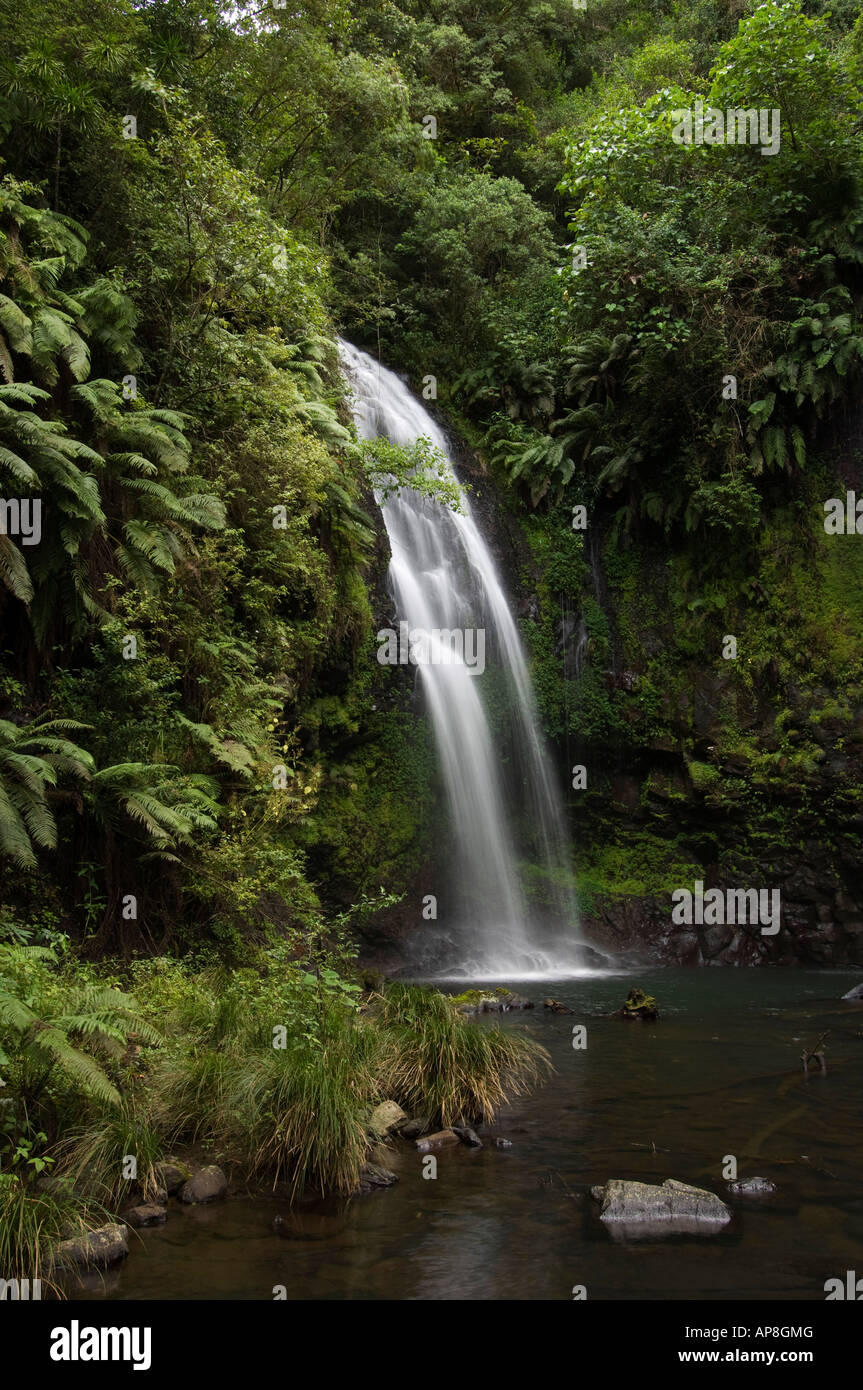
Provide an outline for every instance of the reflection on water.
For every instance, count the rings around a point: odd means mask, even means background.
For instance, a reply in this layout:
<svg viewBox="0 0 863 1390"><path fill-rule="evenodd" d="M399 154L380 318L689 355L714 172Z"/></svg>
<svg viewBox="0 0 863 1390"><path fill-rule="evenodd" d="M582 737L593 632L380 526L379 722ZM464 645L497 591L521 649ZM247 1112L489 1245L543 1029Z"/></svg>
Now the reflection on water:
<svg viewBox="0 0 863 1390"><path fill-rule="evenodd" d="M405 1144L388 1151L386 1162L401 1176L398 1186L348 1203L318 1202L274 1235L272 1218L288 1209L278 1197L233 1198L218 1207L184 1208L172 1201L167 1225L132 1237L130 1258L98 1288L77 1297L134 1299L272 1299L275 1285L286 1285L288 1299L570 1299L573 1285L585 1284L590 1299L824 1299L824 1280L863 1268L863 1193L860 1182L863 1147L863 1007L839 1002L856 977L849 972L660 970L639 976L637 983L657 996L664 1017L656 1026L592 1016L619 1006L634 979L605 976L554 984L553 994L576 1012L570 1017L535 1011L494 1017L494 1023L538 1037L551 1051L557 1072L540 1092L509 1107L486 1133L484 1149L452 1148L438 1153L438 1180L423 1180L421 1159ZM669 1176L723 1191L722 1166L725 1155L737 1156L740 1177L759 1175L775 1180L780 1190L770 1202L735 1205L736 1219L720 1236L617 1245L598 1221L588 1189L612 1176L659 1182ZM828 1076L803 1078L799 1053L828 1028ZM582 1021L588 1025L587 1051L571 1049L571 1026ZM542 1003L543 988L513 980L510 985ZM492 1146L496 1133L513 1140L508 1151Z"/></svg>

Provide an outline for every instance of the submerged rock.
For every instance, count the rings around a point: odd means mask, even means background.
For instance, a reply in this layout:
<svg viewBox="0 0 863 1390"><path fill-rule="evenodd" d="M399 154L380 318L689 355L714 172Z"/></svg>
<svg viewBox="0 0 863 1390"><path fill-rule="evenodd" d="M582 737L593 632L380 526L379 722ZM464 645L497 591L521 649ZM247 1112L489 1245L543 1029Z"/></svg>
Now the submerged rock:
<svg viewBox="0 0 863 1390"><path fill-rule="evenodd" d="M400 1137L409 1140L415 1140L424 1134L428 1128L428 1122L424 1119L420 1118L408 1119L405 1123L398 1125L398 1133Z"/></svg>
<svg viewBox="0 0 863 1390"><path fill-rule="evenodd" d="M717 1232L732 1219L732 1212L715 1193L668 1178L661 1186L626 1180L610 1180L602 1190L601 1220L612 1227L612 1233L623 1239L634 1239L681 1234L709 1234Z"/></svg>
<svg viewBox="0 0 863 1390"><path fill-rule="evenodd" d="M393 1186L399 1180L397 1174L377 1164L369 1163L360 1169L358 1191L363 1194Z"/></svg>
<svg viewBox="0 0 863 1390"><path fill-rule="evenodd" d="M369 1129L380 1138L384 1137L402 1123L408 1121L408 1116L395 1101L383 1101L373 1112L369 1122Z"/></svg>
<svg viewBox="0 0 863 1390"><path fill-rule="evenodd" d="M226 1176L218 1165L208 1165L200 1170L191 1178L183 1184L179 1192L181 1202L189 1204L198 1204L210 1202L224 1196L228 1186Z"/></svg>
<svg viewBox="0 0 863 1390"><path fill-rule="evenodd" d="M119 1224L110 1224L81 1235L60 1242L55 1255L55 1265L58 1270L103 1268L116 1262L128 1255L128 1239L124 1227Z"/></svg>
<svg viewBox="0 0 863 1390"><path fill-rule="evenodd" d="M506 1138L500 1137L496 1137L494 1142L496 1147L500 1149L509 1149L513 1147L512 1141Z"/></svg>
<svg viewBox="0 0 863 1390"><path fill-rule="evenodd" d="M731 1196L751 1198L769 1196L777 1191L777 1185L771 1181L759 1176L754 1176L747 1179L735 1181L728 1184L728 1191Z"/></svg>
<svg viewBox="0 0 863 1390"><path fill-rule="evenodd" d="M466 1126L452 1126L452 1130L463 1144L472 1148L482 1148L483 1144L473 1128Z"/></svg>
<svg viewBox="0 0 863 1390"><path fill-rule="evenodd" d="M425 1153L453 1144L458 1144L460 1140L454 1129L448 1128L430 1135L420 1138L415 1141L418 1152Z"/></svg>
<svg viewBox="0 0 863 1390"><path fill-rule="evenodd" d="M164 1206L153 1203L146 1203L127 1209L123 1214L123 1220L132 1228L143 1228L163 1224L167 1218L167 1212Z"/></svg>
<svg viewBox="0 0 863 1390"><path fill-rule="evenodd" d="M543 1007L548 1010L560 1014L572 1015L573 1011L556 999L550 997L543 1000Z"/></svg>
<svg viewBox="0 0 863 1390"><path fill-rule="evenodd" d="M516 1010L528 1010L534 1008L534 1002L511 991L504 991L500 996L503 1011Z"/></svg>
<svg viewBox="0 0 863 1390"><path fill-rule="evenodd" d="M331 1239L339 1235L343 1230L346 1224L344 1217L313 1211L305 1211L299 1210L276 1215L272 1223L272 1230L281 1238L305 1241L317 1241ZM367 1190L373 1190L370 1185Z"/></svg>
<svg viewBox="0 0 863 1390"><path fill-rule="evenodd" d="M863 982L853 988L841 997L844 1001L850 1001L863 1002Z"/></svg>

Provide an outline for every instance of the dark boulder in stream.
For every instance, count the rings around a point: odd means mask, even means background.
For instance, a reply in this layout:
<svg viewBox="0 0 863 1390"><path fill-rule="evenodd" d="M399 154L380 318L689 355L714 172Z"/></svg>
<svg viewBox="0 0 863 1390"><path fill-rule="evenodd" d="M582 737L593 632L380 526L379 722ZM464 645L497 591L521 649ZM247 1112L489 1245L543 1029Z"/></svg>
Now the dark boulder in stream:
<svg viewBox="0 0 863 1390"><path fill-rule="evenodd" d="M395 1173L377 1164L368 1163L360 1170L358 1190L359 1194L366 1194L393 1186L399 1179Z"/></svg>
<svg viewBox="0 0 863 1390"><path fill-rule="evenodd" d="M468 1126L452 1126L452 1130L463 1144L474 1149L478 1149L483 1147L482 1140L479 1138L474 1129Z"/></svg>
<svg viewBox="0 0 863 1390"><path fill-rule="evenodd" d="M128 1209L122 1213L123 1221L132 1228L144 1228L165 1223L167 1216L167 1212L164 1206L153 1203L145 1203Z"/></svg>
<svg viewBox="0 0 863 1390"><path fill-rule="evenodd" d="M573 1014L573 1010L567 1007L557 1000L551 997L547 997L543 1003L543 1008L552 1012L569 1015Z"/></svg>
<svg viewBox="0 0 863 1390"><path fill-rule="evenodd" d="M422 1136L427 1130L429 1126L427 1121L421 1118L413 1118L398 1127L398 1136L406 1140L415 1140Z"/></svg>

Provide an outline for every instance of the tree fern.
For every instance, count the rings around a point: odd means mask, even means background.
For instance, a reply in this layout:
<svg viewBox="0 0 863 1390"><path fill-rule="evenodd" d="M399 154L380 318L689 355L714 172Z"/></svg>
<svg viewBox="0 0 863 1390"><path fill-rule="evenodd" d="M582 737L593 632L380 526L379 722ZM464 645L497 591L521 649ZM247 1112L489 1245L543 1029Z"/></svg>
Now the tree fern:
<svg viewBox="0 0 863 1390"><path fill-rule="evenodd" d="M35 867L37 849L53 849L56 844L56 826L47 799L49 790L56 786L60 775L68 775L80 781L86 780L94 770L92 756L62 734L82 730L86 727L73 721L44 720L22 728L6 720L0 720L0 854L22 867Z"/></svg>

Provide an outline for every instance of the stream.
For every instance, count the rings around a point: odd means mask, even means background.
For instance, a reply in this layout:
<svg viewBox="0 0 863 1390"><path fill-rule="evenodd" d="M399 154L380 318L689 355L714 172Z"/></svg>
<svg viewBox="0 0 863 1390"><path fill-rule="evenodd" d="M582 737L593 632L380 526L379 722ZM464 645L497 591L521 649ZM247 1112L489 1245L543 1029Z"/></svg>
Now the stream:
<svg viewBox="0 0 863 1390"><path fill-rule="evenodd" d="M636 981L659 1000L662 1018L655 1024L596 1017L621 1005L634 978L611 973L551 984L509 982L537 1003L535 1010L478 1018L476 1025L528 1031L550 1050L556 1071L542 1089L507 1106L491 1127L480 1127L481 1151L460 1146L439 1151L436 1180L423 1180L421 1157L404 1141L387 1148L384 1163L400 1176L395 1187L348 1201L309 1201L292 1215L284 1196L238 1194L212 1206L184 1207L171 1198L166 1226L130 1234L130 1258L74 1296L87 1299L268 1299L280 1284L288 1300L570 1300L574 1285L585 1285L588 1299L824 1300L824 1280L863 1268L863 1198L859 1178L863 1117L860 1101L863 1051L863 1006L840 1001L859 971L672 969L648 970ZM779 1185L774 1198L733 1204L736 1218L720 1235L617 1244L600 1222L588 1189L614 1176L658 1183L668 1176L726 1193L721 1169L725 1155L737 1156L739 1178L760 1175ZM828 1075L803 1077L800 1052L827 1030ZM550 1013L540 1006L548 993L574 1010L572 1017ZM586 1051L572 1049L572 1027L583 1022L589 1031ZM494 1147L494 1135L510 1139L510 1149ZM271 1227L279 1213L286 1220L280 1236Z"/></svg>

